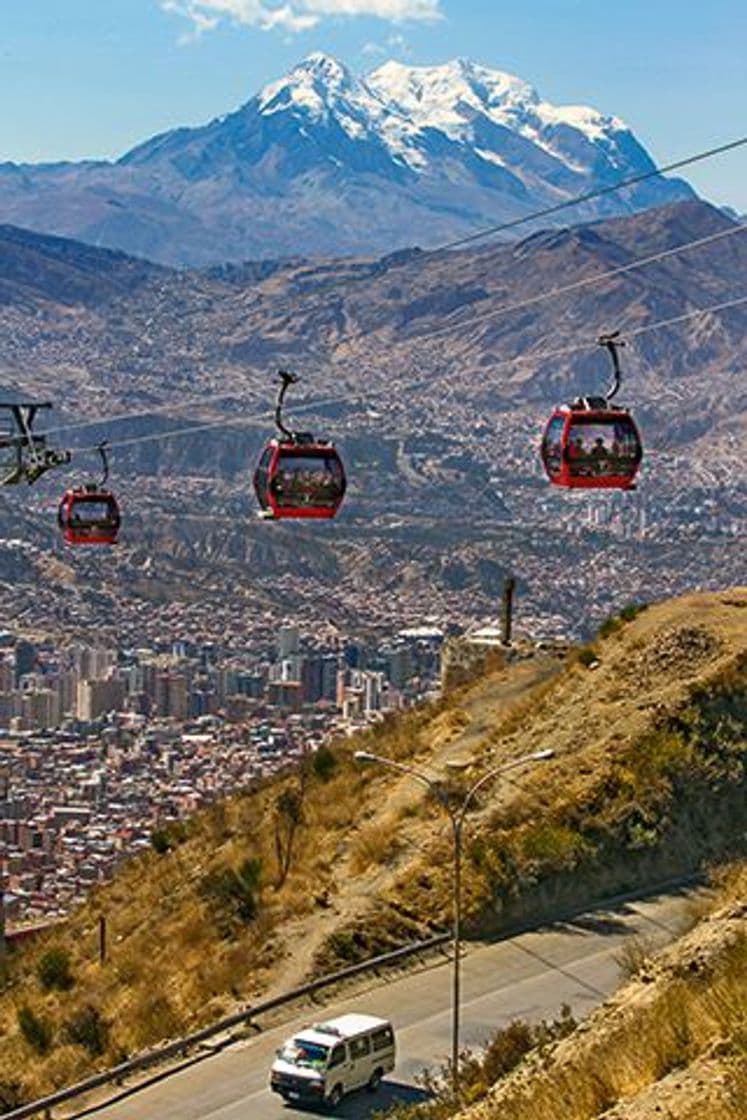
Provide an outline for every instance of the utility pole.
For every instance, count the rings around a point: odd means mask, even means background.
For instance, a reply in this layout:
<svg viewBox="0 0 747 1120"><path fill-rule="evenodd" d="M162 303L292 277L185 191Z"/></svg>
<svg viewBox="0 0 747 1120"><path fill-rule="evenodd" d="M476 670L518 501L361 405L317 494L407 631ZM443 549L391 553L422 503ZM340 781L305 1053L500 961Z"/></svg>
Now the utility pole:
<svg viewBox="0 0 747 1120"><path fill-rule="evenodd" d="M511 644L513 613L513 599L516 581L514 577L510 576L504 579L502 603L502 644L506 646Z"/></svg>
<svg viewBox="0 0 747 1120"><path fill-rule="evenodd" d="M100 915L98 919L99 947L99 961L102 966L106 962L107 952L107 925L105 915Z"/></svg>
<svg viewBox="0 0 747 1120"><path fill-rule="evenodd" d="M460 1054L461 953L462 939L462 870L463 830L467 813L477 793L489 782L518 767L554 758L554 749L545 748L493 768L476 781L465 794L460 805L454 807L436 780L408 765L367 751L355 751L354 756L357 762L378 764L404 773L426 786L449 817L452 833L452 925L453 947L452 982L452 1045L451 1070L454 1099L459 1098L460 1080L459 1058Z"/></svg>

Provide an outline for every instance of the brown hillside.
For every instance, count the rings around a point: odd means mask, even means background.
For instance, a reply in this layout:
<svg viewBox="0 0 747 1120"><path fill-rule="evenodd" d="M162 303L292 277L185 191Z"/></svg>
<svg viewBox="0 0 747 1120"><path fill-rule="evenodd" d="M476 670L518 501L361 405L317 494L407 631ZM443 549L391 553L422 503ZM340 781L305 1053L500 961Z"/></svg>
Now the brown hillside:
<svg viewBox="0 0 747 1120"><path fill-rule="evenodd" d="M716 896L714 909L689 933L652 960L646 960L637 975L572 1034L549 1050L533 1054L512 1074L497 1084L482 1103L453 1115L456 1120L606 1120L702 1120L742 1120L747 1111L747 867L744 863L729 874ZM429 1108L412 1110L411 1118L430 1116Z"/></svg>
<svg viewBox="0 0 747 1120"><path fill-rule="evenodd" d="M556 758L487 788L468 819L464 891L472 930L483 934L532 915L549 914L606 893L685 871L741 847L745 828L745 729L747 715L747 588L718 594L693 595L608 623L595 644L562 660L533 650L456 691L434 706L414 711L310 759L305 769L248 790L158 837L160 850L131 863L63 926L10 960L0 1011L0 1088L8 1100L33 1096L213 1018L264 993L289 987L316 965L337 965L448 926L450 850L443 812L411 779L353 763L352 751L362 748L407 761L444 780L444 791L456 797L487 769L541 747L553 746ZM40 983L39 962L55 946L69 956L71 983L64 991ZM110 954L102 967L97 960L97 921L102 913L108 919Z"/></svg>

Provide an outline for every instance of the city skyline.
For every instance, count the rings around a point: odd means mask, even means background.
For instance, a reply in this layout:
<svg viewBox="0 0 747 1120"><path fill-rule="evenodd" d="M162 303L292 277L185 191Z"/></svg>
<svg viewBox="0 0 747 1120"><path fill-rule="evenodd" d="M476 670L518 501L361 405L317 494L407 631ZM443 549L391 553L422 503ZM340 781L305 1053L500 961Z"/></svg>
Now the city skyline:
<svg viewBox="0 0 747 1120"><path fill-rule="evenodd" d="M368 643L347 638L336 643L291 623L280 625L271 640L249 636L233 646L198 638L165 639L135 650L76 642L32 641L10 630L0 631L0 882L6 890L5 915L16 925L56 919L114 873L122 859L158 843L157 832L215 800L300 760L329 741L421 700L440 683L442 631L432 628Z"/></svg>

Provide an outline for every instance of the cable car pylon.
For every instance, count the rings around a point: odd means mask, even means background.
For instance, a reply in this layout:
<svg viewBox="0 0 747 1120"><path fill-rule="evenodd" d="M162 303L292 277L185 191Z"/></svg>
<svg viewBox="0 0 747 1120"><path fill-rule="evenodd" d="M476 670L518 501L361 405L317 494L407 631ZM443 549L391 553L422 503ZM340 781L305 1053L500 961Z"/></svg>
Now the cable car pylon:
<svg viewBox="0 0 747 1120"><path fill-rule="evenodd" d="M51 402L0 402L0 412L10 413L4 430L0 432L0 485L14 485L24 481L31 485L49 470L70 463L71 451L46 447L46 435L33 433L33 426L39 411L53 408Z"/></svg>

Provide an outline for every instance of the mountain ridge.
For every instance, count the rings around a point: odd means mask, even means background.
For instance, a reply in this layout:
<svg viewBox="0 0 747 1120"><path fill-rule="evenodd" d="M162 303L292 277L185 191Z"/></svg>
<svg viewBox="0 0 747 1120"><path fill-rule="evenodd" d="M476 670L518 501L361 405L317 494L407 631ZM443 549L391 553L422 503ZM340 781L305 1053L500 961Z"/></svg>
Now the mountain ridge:
<svg viewBox="0 0 747 1120"><path fill-rule="evenodd" d="M360 78L331 56L315 53L234 110L201 126L175 128L143 141L114 161L28 165L0 164L0 220L133 253L179 267L209 265L267 255L342 255L390 252L413 242L433 245L488 225L525 216L537 210L654 170L652 159L623 120L583 106L552 106L524 79L462 59L431 67L408 67L391 60ZM696 197L682 180L653 179L581 206L573 217L586 220Z"/></svg>

